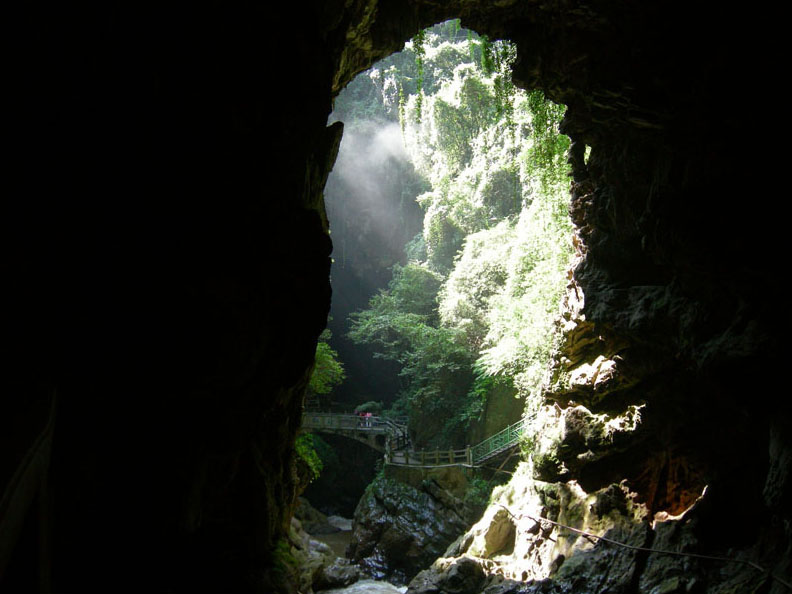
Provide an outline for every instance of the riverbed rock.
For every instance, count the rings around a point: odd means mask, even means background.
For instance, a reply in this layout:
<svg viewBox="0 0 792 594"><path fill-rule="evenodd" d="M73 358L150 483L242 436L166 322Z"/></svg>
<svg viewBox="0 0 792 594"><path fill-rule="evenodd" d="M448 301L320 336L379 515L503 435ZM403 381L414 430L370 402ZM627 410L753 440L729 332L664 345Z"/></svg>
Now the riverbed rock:
<svg viewBox="0 0 792 594"><path fill-rule="evenodd" d="M291 580L301 592L310 591L314 582L325 566L333 563L335 556L328 545L314 538L304 530L300 521L296 518L292 518L288 541L290 558L282 566L291 573Z"/></svg>
<svg viewBox="0 0 792 594"><path fill-rule="evenodd" d="M290 558L288 562L284 564L291 575L291 580L300 592L305 593L336 588L345 587L356 582L365 575L361 568L356 564L347 559L338 557L333 551L330 546L306 532L300 521L296 518L292 518L289 536ZM302 513L311 515L305 504Z"/></svg>
<svg viewBox="0 0 792 594"><path fill-rule="evenodd" d="M403 594L404 588L395 586L387 582L365 579L355 583L353 585L342 588L323 591L323 594Z"/></svg>
<svg viewBox="0 0 792 594"><path fill-rule="evenodd" d="M361 568L347 559L337 558L325 566L324 564L314 575L312 584L313 588L317 592L328 589L345 587L358 581L363 575Z"/></svg>
<svg viewBox="0 0 792 594"><path fill-rule="evenodd" d="M479 593L486 579L486 573L479 563L471 557L463 556L457 559L442 559L435 562L430 569L420 572L411 582L407 590L408 594L475 594Z"/></svg>
<svg viewBox="0 0 792 594"><path fill-rule="evenodd" d="M433 482L425 484L418 488L384 477L380 477L369 486L361 500L355 513L352 541L348 549L348 556L356 561L376 579L387 579L395 583L405 583L422 569L428 566L445 551L446 547L468 528L472 519L465 515L465 506L448 507L446 503L460 501Z"/></svg>
<svg viewBox="0 0 792 594"><path fill-rule="evenodd" d="M313 507L307 499L300 497L298 500L298 505L295 511L295 518L299 519L304 530L310 534L316 536L336 533L342 530L337 521L330 521L329 517Z"/></svg>
<svg viewBox="0 0 792 594"><path fill-rule="evenodd" d="M350 518L346 518L336 515L332 515L327 517L327 523L339 531L351 531L352 529L353 522Z"/></svg>

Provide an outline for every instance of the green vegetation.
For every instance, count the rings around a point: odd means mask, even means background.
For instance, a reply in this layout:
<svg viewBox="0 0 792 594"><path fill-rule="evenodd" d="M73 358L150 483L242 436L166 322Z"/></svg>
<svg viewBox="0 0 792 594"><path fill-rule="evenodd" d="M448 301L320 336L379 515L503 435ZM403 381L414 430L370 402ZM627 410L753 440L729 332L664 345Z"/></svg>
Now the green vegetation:
<svg viewBox="0 0 792 594"><path fill-rule="evenodd" d="M311 433L303 433L298 436L295 444L295 448L298 456L305 464L310 471L311 480L318 478L323 468L323 462L314 444L314 439L319 439Z"/></svg>
<svg viewBox="0 0 792 594"><path fill-rule="evenodd" d="M275 581L283 588L288 588L287 584L296 582L299 563L292 550L292 548L287 538L281 538L275 543L275 547L272 551L272 565Z"/></svg>
<svg viewBox="0 0 792 594"><path fill-rule="evenodd" d="M377 415L381 414L383 410L383 406L382 402L376 401L367 401L355 407L354 413L366 413L368 412Z"/></svg>
<svg viewBox="0 0 792 594"><path fill-rule="evenodd" d="M320 336L316 349L315 364L312 374L309 381L309 393L316 394L327 394L331 392L333 387L341 383L346 377L343 365L338 358L338 354L328 343L331 337L330 331L326 328Z"/></svg>
<svg viewBox="0 0 792 594"><path fill-rule="evenodd" d="M409 413L417 447L464 447L468 428L485 408L488 395L496 386L508 385L529 404L536 400L557 340L555 321L572 259L571 224L568 214L568 139L557 131L565 108L548 102L540 91L525 92L515 88L510 79L515 48L507 42L493 41L459 29L459 22L448 22L422 32L400 53L377 65L352 91L356 100L348 104L339 118L367 116L400 122L409 158L430 188L416 197L424 212L423 233L405 246L408 262L394 267L390 285L372 298L367 309L351 315L350 339L373 350L374 355L400 364L400 395L392 409Z"/></svg>
<svg viewBox="0 0 792 594"><path fill-rule="evenodd" d="M473 506L479 510L483 511L489 503L492 490L490 482L482 478L472 478L464 497L464 503Z"/></svg>

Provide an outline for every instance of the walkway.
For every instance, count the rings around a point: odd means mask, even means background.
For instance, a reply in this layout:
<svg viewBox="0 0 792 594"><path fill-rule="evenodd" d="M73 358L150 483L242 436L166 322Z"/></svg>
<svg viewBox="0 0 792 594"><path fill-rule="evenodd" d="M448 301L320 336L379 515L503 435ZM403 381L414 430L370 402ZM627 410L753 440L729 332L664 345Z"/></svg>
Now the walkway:
<svg viewBox="0 0 792 594"><path fill-rule="evenodd" d="M428 467L434 467L454 465L480 466L485 462L506 452L517 446L525 427L525 419L520 420L474 446L459 450L439 450L427 452L418 452L405 450L386 453L386 462L393 464Z"/></svg>
<svg viewBox="0 0 792 594"><path fill-rule="evenodd" d="M478 466L510 450L518 445L524 430L526 421L522 419L479 443L461 450L441 450L416 452L410 448L406 422L385 417L370 417L366 420L353 414L306 412L303 417L303 428L307 429L344 435L362 442L385 454L386 463L400 465L427 467L438 467L454 465Z"/></svg>
<svg viewBox="0 0 792 594"><path fill-rule="evenodd" d="M520 420L488 438L471 448L472 461L474 465L479 465L517 446L526 426L526 419L520 419Z"/></svg>
<svg viewBox="0 0 792 594"><path fill-rule="evenodd" d="M308 411L303 414L302 428L315 431L342 435L362 442L376 450L385 453L389 451L402 450L409 447L409 440L406 422L381 416L362 417L354 414L347 414L312 412Z"/></svg>

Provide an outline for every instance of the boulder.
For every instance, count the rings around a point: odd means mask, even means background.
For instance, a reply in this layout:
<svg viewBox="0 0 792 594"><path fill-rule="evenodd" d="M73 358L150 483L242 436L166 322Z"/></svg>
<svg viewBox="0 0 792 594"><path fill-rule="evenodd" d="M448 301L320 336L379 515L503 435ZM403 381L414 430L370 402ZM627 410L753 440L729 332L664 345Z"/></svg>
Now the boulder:
<svg viewBox="0 0 792 594"><path fill-rule="evenodd" d="M348 556L357 562L375 578L388 580L395 583L405 583L443 554L446 548L470 526L472 518L464 516L464 506L446 507L459 500L434 483L424 483L420 489L381 476L371 484L362 498L355 513L352 541L348 549Z"/></svg>
<svg viewBox="0 0 792 594"><path fill-rule="evenodd" d="M363 574L359 566L355 565L346 559L337 558L330 563L324 565L315 573L312 586L315 591L344 587L356 582L361 578Z"/></svg>

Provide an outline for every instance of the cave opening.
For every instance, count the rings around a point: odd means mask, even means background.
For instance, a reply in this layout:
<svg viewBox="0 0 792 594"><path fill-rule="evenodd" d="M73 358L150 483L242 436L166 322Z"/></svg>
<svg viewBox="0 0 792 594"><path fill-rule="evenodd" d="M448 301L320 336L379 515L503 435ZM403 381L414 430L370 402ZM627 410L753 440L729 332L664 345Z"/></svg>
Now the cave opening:
<svg viewBox="0 0 792 594"><path fill-rule="evenodd" d="M481 442L522 419L529 394L537 388L553 350L555 320L574 255L569 204L568 138L558 131L566 107L549 102L541 92L517 89L510 78L517 48L507 40L493 40L462 28L456 19L427 28L398 51L355 77L337 97L329 122L344 122L344 132L334 167L325 187L325 204L334 247L331 274L333 293L327 333L320 338L343 365L345 375L326 393L309 393L308 410L363 412L410 419L410 451L418 459ZM520 459L513 454L478 467L455 493L474 509L484 505L493 486L505 481ZM342 454L325 464L329 476L367 477L364 486L371 482L382 465L352 466L351 458ZM321 475L304 493L313 506L328 515L341 508ZM335 440L340 452L349 447Z"/></svg>
<svg viewBox="0 0 792 594"><path fill-rule="evenodd" d="M334 247L331 280L333 291L328 327L332 331L328 340L347 367L347 376L332 393L343 403L370 404L378 410L391 404L404 387L403 361L385 351L382 336L352 336L363 322L349 323L379 292L403 301L406 313L437 319L440 288L451 294L449 278L468 238L517 215L550 185L563 196L536 216L565 218L568 198L567 137L557 133L565 107L546 102L539 91L529 95L512 85L511 69L517 50L509 41L496 41L461 28L459 20L450 20L428 28L403 48L359 75L337 96L329 122L345 121L344 137L333 169L324 191ZM487 324L479 318L486 316L486 307L479 303L492 297L493 287L468 287L458 278L456 294L448 295L447 316L458 328L476 326L466 333L473 350L485 344ZM476 272L489 272L492 286L512 281L502 269L519 261L519 257L492 272L493 263L484 263ZM483 246L506 240L503 233L477 236L469 259L479 257ZM566 244L571 240L571 225L554 236L541 239ZM371 379L379 376L387 379L372 387ZM477 309L467 317L454 310ZM361 344L370 346L360 362ZM449 324L448 320L431 319L433 324ZM510 137L511 142L499 142L496 136ZM508 251L488 257L509 257ZM478 162L471 164L475 151Z"/></svg>
<svg viewBox="0 0 792 594"><path fill-rule="evenodd" d="M569 107L566 130L580 148L593 144L589 178L577 175L573 212L588 258L573 276L586 290L586 323L571 333L570 362L620 356L614 381L651 404L653 420L635 443L616 432L617 445L640 459L642 446L680 441L706 474L711 507L698 535L687 531L699 514L678 527L704 550L734 549L743 558L789 575L790 414L782 378L783 343L777 296L785 249L777 185L783 151L756 149L777 146L778 118L764 125L762 98L777 97L778 66L769 57L783 55L770 10L725 10L666 3L434 2L287 3L280 19L254 2L229 8L114 4L98 12L17 4L9 21L12 53L5 122L7 200L3 200L2 417L14 425L35 391L58 394L52 443L44 432L48 412L38 415L30 434L4 432L2 501L15 500L31 515L12 510L0 525L0 588L28 591L162 590L283 592L284 546L297 485L292 462L304 387L329 304L329 252L320 197L339 132L325 127L332 95L356 73L390 52L417 29L457 13L494 38L513 38L520 46L519 79ZM652 575L648 561L633 582L648 591L679 583L690 591L708 582L739 590L741 574L671 564ZM571 455L548 465L579 477L582 458ZM52 453L49 465L21 466L38 444ZM618 477L622 458L601 461ZM272 99L284 98L278 117L272 118ZM725 525L742 525L740 542ZM558 398L565 405L581 395L574 392ZM605 390L582 396L607 401Z"/></svg>

